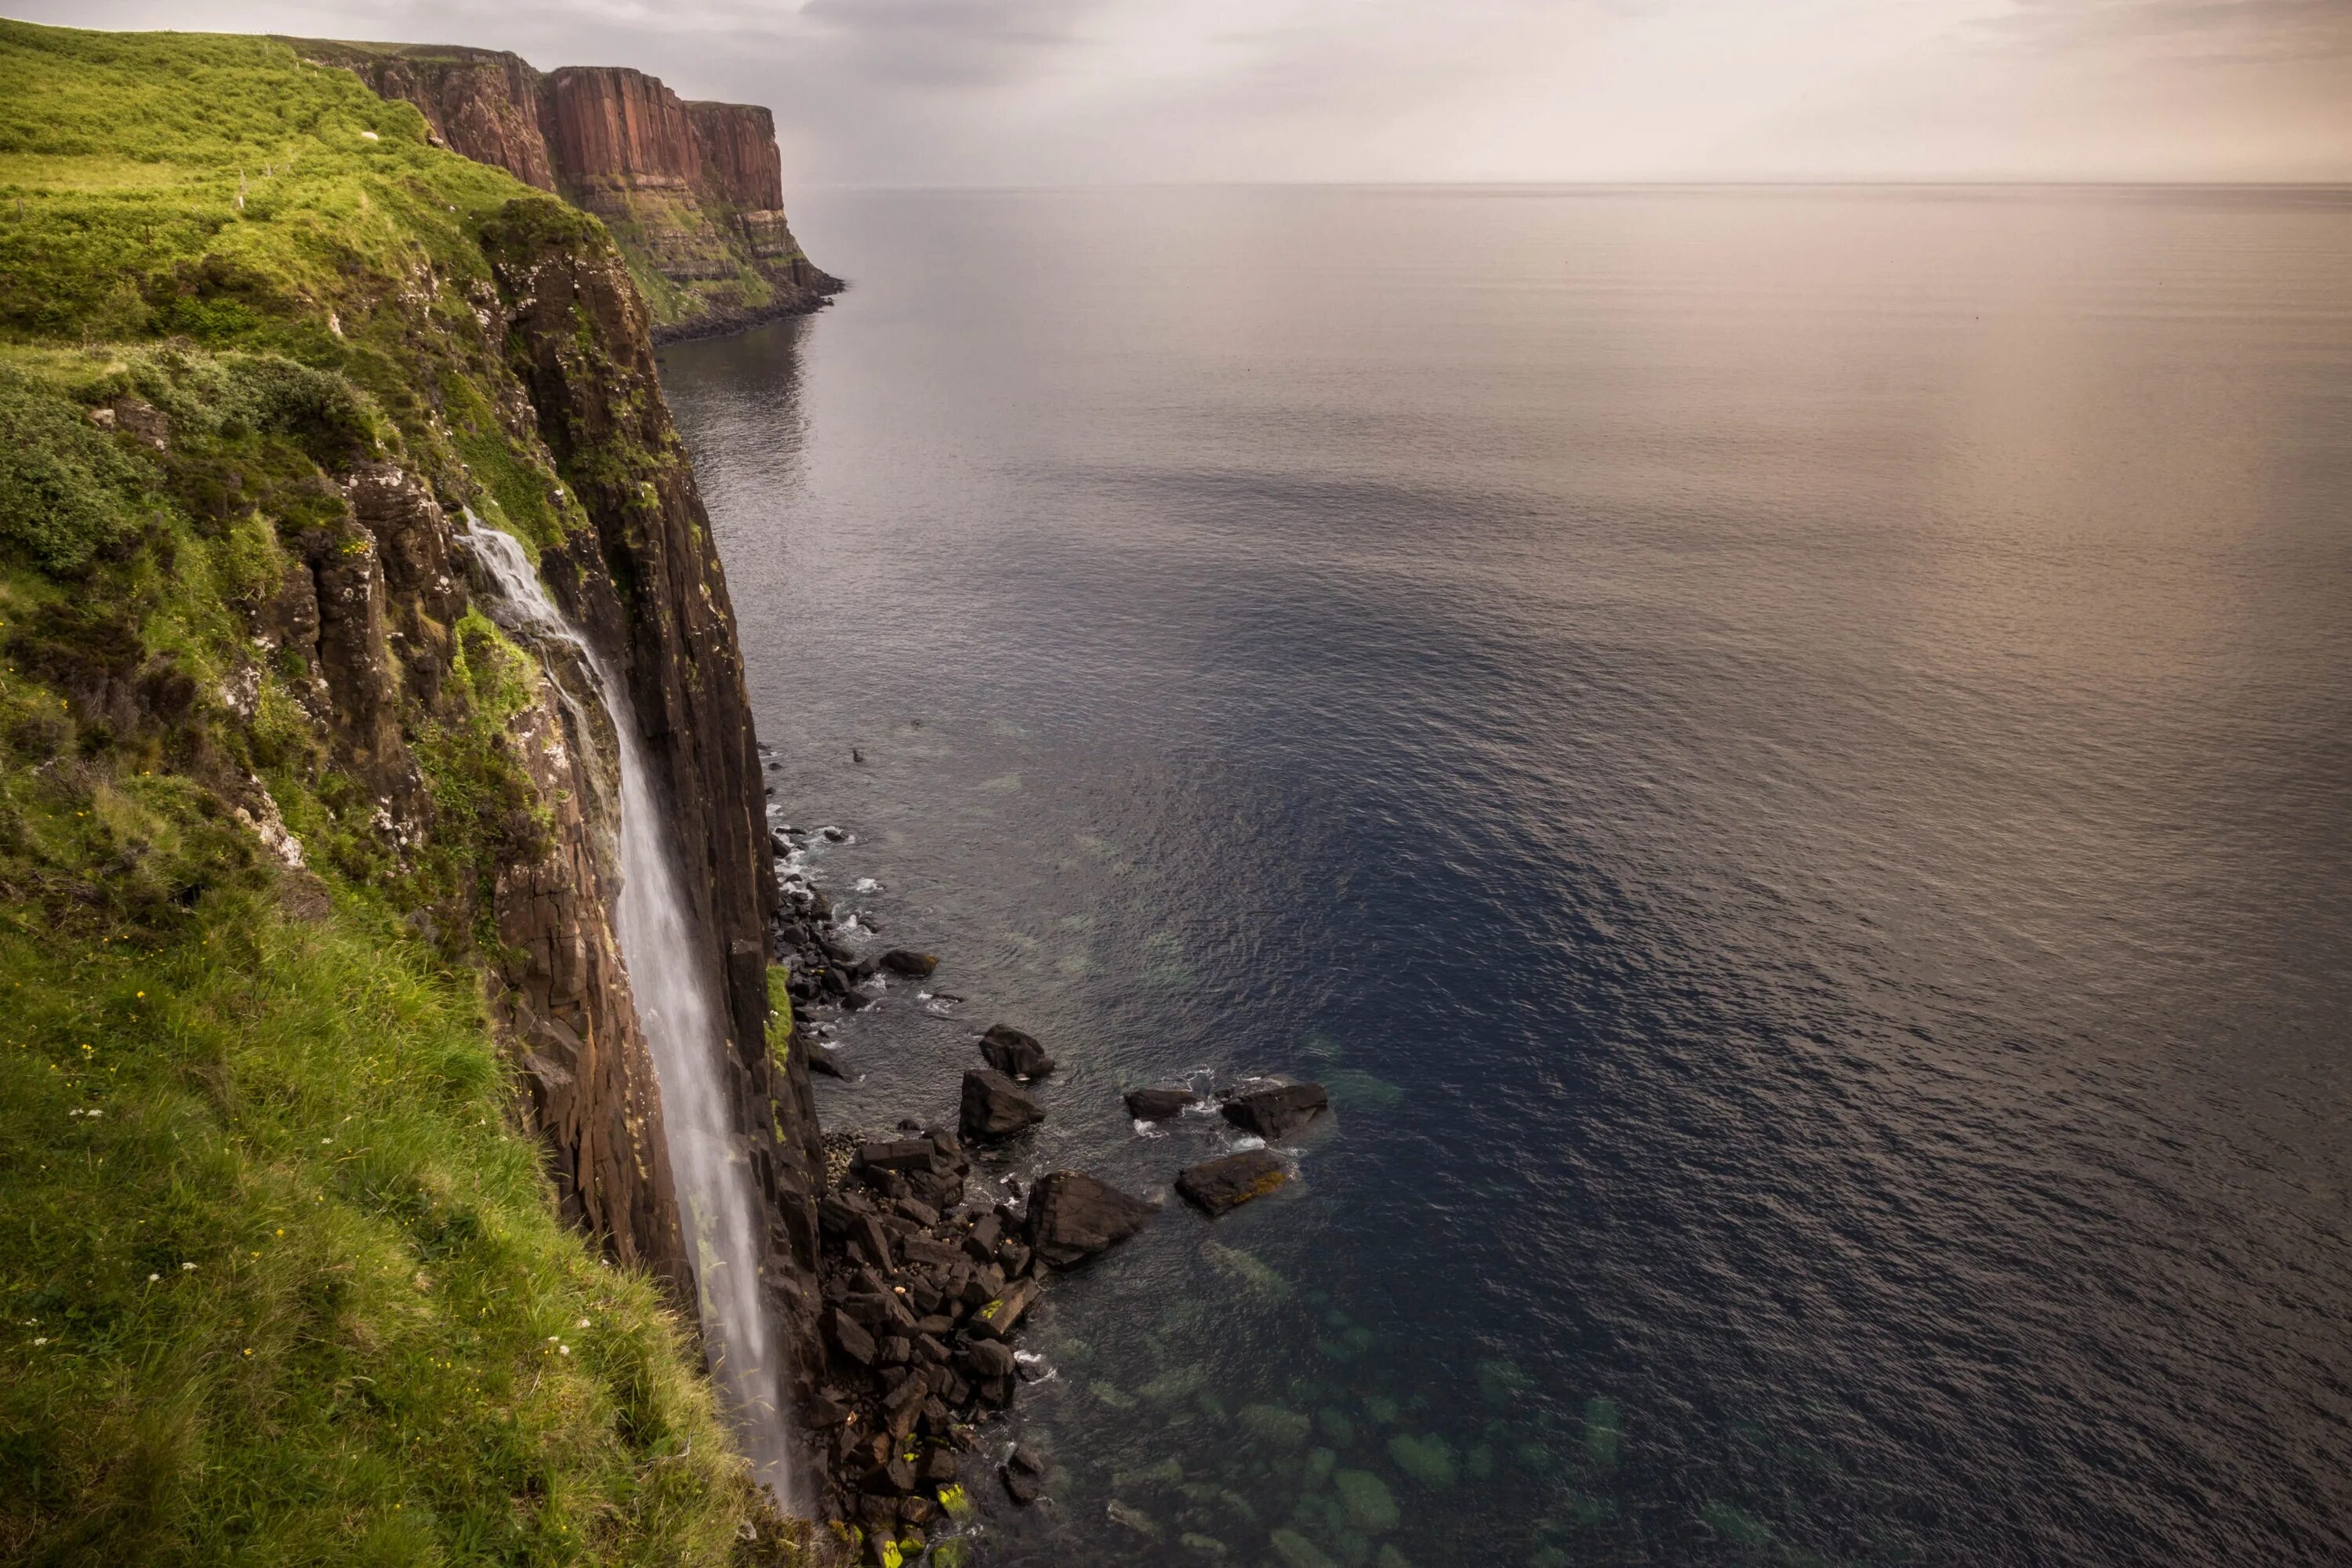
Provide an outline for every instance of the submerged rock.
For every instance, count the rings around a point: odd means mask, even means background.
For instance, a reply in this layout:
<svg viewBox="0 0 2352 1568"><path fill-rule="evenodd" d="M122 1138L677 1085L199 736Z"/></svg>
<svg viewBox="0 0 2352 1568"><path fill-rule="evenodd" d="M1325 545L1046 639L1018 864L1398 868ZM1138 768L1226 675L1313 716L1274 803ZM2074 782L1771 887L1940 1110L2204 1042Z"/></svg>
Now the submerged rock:
<svg viewBox="0 0 2352 1568"><path fill-rule="evenodd" d="M1155 1543L1160 1542L1164 1538L1164 1531L1158 1522L1142 1510L1113 1499L1107 1505L1107 1517L1112 1522L1124 1526Z"/></svg>
<svg viewBox="0 0 2352 1568"><path fill-rule="evenodd" d="M1423 1485L1434 1488L1451 1487L1455 1481L1456 1470L1452 1450L1443 1438L1433 1436L1418 1438L1405 1434L1392 1437L1386 1447L1391 1458L1403 1473Z"/></svg>
<svg viewBox="0 0 2352 1568"><path fill-rule="evenodd" d="M936 955L894 947L883 953L878 960L880 967L892 973L913 977L927 976L936 970L940 961Z"/></svg>
<svg viewBox="0 0 2352 1568"><path fill-rule="evenodd" d="M1255 1089L1225 1101L1221 1110L1228 1121L1271 1142L1278 1141L1328 1110L1328 1095L1319 1084L1307 1083Z"/></svg>
<svg viewBox="0 0 2352 1568"><path fill-rule="evenodd" d="M1376 1473L1363 1470L1339 1469L1331 1478L1350 1528L1366 1534L1379 1534L1396 1528L1401 1518L1399 1508L1388 1487Z"/></svg>
<svg viewBox="0 0 2352 1568"><path fill-rule="evenodd" d="M1129 1090L1123 1097L1128 1114L1135 1120L1155 1121L1165 1120L1199 1102L1201 1096L1188 1089L1164 1087Z"/></svg>
<svg viewBox="0 0 2352 1568"><path fill-rule="evenodd" d="M1269 1543L1286 1568L1339 1568L1339 1564L1302 1534L1287 1529L1272 1531Z"/></svg>
<svg viewBox="0 0 2352 1568"><path fill-rule="evenodd" d="M1057 1267L1067 1267L1102 1251L1133 1235L1155 1211L1153 1204L1121 1192L1090 1175L1076 1171L1056 1171L1039 1178L1031 1194L1027 1213L1028 1243L1039 1258Z"/></svg>
<svg viewBox="0 0 2352 1568"><path fill-rule="evenodd" d="M1024 1032L1003 1025L992 1026L981 1037L980 1049L993 1069L1022 1080L1051 1074L1056 1065L1036 1038Z"/></svg>
<svg viewBox="0 0 2352 1568"><path fill-rule="evenodd" d="M1248 1201L1272 1193L1289 1180L1289 1173L1279 1159L1265 1150L1251 1150L1186 1168L1175 1179L1176 1189L1186 1199L1212 1216L1221 1215Z"/></svg>
<svg viewBox="0 0 2352 1568"><path fill-rule="evenodd" d="M963 1136L971 1139L998 1139L1009 1136L1044 1121L1045 1113L1040 1106L1003 1073L987 1069L971 1069L963 1075L959 1124Z"/></svg>

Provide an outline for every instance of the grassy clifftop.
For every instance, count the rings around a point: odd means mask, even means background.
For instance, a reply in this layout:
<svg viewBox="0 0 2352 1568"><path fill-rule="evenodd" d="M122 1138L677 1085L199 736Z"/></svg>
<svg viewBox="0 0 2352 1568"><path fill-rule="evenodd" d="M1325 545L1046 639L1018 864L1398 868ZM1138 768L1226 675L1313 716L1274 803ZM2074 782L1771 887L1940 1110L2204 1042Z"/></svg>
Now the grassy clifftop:
<svg viewBox="0 0 2352 1568"><path fill-rule="evenodd" d="M417 111L259 38L75 33L0 22L0 1561L42 1563L711 1563L735 1556L756 1508L684 1331L647 1277L614 1268L559 1220L486 1008L483 974L502 956L491 898L500 869L543 852L554 805L520 762L512 730L541 689L531 658L471 608L436 620L432 595L374 605L396 702L364 734L303 640L299 587L386 580L353 513L354 475L395 475L426 501L474 510L547 550L586 528L565 465L658 466L675 454L549 449L495 331L499 246L605 243L596 224L496 171L428 146Z"/></svg>

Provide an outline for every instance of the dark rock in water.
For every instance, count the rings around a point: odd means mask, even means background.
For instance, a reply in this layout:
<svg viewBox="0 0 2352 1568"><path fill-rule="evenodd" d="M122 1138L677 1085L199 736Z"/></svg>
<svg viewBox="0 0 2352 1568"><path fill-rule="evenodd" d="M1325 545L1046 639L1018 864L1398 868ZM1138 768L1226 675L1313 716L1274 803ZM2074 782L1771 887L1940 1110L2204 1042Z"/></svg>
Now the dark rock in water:
<svg viewBox="0 0 2352 1568"><path fill-rule="evenodd" d="M879 960L880 966L895 973L916 977L927 976L936 969L940 960L934 955L895 947L882 954Z"/></svg>
<svg viewBox="0 0 2352 1568"><path fill-rule="evenodd" d="M1002 1480L1008 1496L1014 1504L1025 1508L1034 1503L1043 1491L1042 1484L1037 1478L1015 1469L1009 1462L999 1469Z"/></svg>
<svg viewBox="0 0 2352 1568"><path fill-rule="evenodd" d="M1036 1254L1056 1267L1067 1267L1104 1250L1132 1235L1155 1212L1154 1205L1078 1171L1057 1171L1038 1178L1028 1205L1027 1225L1030 1246Z"/></svg>
<svg viewBox="0 0 2352 1568"><path fill-rule="evenodd" d="M1043 1109L1002 1072L973 1068L963 1075L960 1115L960 1130L967 1139L999 1139L1018 1132L1045 1119Z"/></svg>
<svg viewBox="0 0 2352 1568"><path fill-rule="evenodd" d="M1048 1465L1042 1457L1024 1446L1015 1447L999 1469L1008 1494L1015 1503L1024 1507L1034 1502L1042 1492L1048 1477Z"/></svg>
<svg viewBox="0 0 2352 1568"><path fill-rule="evenodd" d="M836 844L845 842L850 837L845 831L836 826L827 826L819 830L822 837L828 842Z"/></svg>
<svg viewBox="0 0 2352 1568"><path fill-rule="evenodd" d="M805 1057L806 1064L813 1073L845 1079L846 1075L831 1052L821 1048L809 1050Z"/></svg>
<svg viewBox="0 0 2352 1568"><path fill-rule="evenodd" d="M1174 1088L1152 1088L1129 1091L1123 1098L1129 1116L1137 1120L1156 1121L1171 1118L1199 1100L1200 1096L1188 1089Z"/></svg>
<svg viewBox="0 0 2352 1568"><path fill-rule="evenodd" d="M1278 1141L1328 1109L1328 1098L1321 1085L1308 1083L1257 1089L1225 1101L1221 1110L1228 1121L1270 1142Z"/></svg>
<svg viewBox="0 0 2352 1568"><path fill-rule="evenodd" d="M1017 1079L1034 1079L1053 1072L1055 1063L1034 1037L1005 1025L993 1026L981 1037L980 1049L994 1069Z"/></svg>
<svg viewBox="0 0 2352 1568"><path fill-rule="evenodd" d="M1244 1152L1189 1167L1180 1173L1174 1182L1179 1194L1211 1215L1221 1215L1242 1204L1276 1190L1288 1179L1288 1172L1280 1160L1263 1149Z"/></svg>

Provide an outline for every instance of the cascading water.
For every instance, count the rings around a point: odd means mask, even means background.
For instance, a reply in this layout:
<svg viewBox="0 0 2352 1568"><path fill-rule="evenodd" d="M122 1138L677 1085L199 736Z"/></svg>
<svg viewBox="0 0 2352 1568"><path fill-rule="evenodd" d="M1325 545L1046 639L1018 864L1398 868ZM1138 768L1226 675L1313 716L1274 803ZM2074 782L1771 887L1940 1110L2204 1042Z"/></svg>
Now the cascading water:
<svg viewBox="0 0 2352 1568"><path fill-rule="evenodd" d="M638 735L626 690L550 598L518 540L475 521L467 538L475 559L499 591L492 617L541 651L569 653L592 680L616 734L621 783L617 932L640 1023L654 1058L670 1160L685 1223L709 1359L756 1476L788 1510L797 1502L775 1337L760 1300L761 1208L742 1142L733 1127L722 1079L726 1039L715 957L685 896L679 856Z"/></svg>

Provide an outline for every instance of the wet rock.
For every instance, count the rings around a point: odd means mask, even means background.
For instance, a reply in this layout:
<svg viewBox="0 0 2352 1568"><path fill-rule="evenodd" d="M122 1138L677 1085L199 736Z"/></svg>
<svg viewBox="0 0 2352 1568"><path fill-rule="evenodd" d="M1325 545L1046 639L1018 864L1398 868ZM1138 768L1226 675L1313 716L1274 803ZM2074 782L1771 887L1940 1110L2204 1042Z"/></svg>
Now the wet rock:
<svg viewBox="0 0 2352 1568"><path fill-rule="evenodd" d="M1155 1121L1169 1119L1199 1101L1200 1096L1191 1090L1178 1088L1150 1088L1126 1092L1123 1098L1129 1115L1135 1120Z"/></svg>
<svg viewBox="0 0 2352 1568"><path fill-rule="evenodd" d="M963 1075L959 1124L963 1136L969 1139L1002 1139L1022 1131L1045 1119L1044 1110L1001 1071L971 1068Z"/></svg>
<svg viewBox="0 0 2352 1568"><path fill-rule="evenodd" d="M1278 1141L1328 1110L1328 1098L1322 1086L1309 1083L1255 1089L1225 1101L1221 1110L1228 1121L1269 1142Z"/></svg>
<svg viewBox="0 0 2352 1568"><path fill-rule="evenodd" d="M1039 1178L1030 1197L1027 1219L1028 1242L1035 1254L1055 1267L1067 1267L1103 1251L1132 1235L1156 1210L1152 1204L1121 1192L1086 1173L1058 1170Z"/></svg>
<svg viewBox="0 0 2352 1568"><path fill-rule="evenodd" d="M830 1051L820 1047L803 1054L803 1059L813 1073L842 1079L847 1076Z"/></svg>
<svg viewBox="0 0 2352 1568"><path fill-rule="evenodd" d="M1055 1063L1034 1037L1003 1024L992 1026L980 1039L981 1052L995 1070L1019 1079L1040 1078L1053 1072Z"/></svg>
<svg viewBox="0 0 2352 1568"><path fill-rule="evenodd" d="M1290 1177L1281 1161L1265 1150L1252 1150L1188 1167L1178 1175L1174 1184L1180 1194L1212 1216L1221 1215L1247 1202L1280 1188Z"/></svg>
<svg viewBox="0 0 2352 1568"><path fill-rule="evenodd" d="M929 976L937 967L940 961L937 956L901 948L893 948L882 954L878 961L880 967L895 973L913 977Z"/></svg>
<svg viewBox="0 0 2352 1568"><path fill-rule="evenodd" d="M999 1470L1008 1494L1017 1505L1026 1507L1039 1497L1048 1478L1048 1466L1044 1458L1026 1447L1015 1447Z"/></svg>

